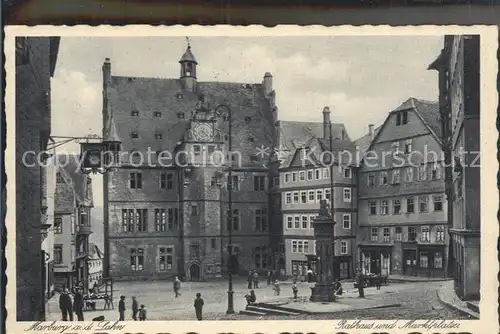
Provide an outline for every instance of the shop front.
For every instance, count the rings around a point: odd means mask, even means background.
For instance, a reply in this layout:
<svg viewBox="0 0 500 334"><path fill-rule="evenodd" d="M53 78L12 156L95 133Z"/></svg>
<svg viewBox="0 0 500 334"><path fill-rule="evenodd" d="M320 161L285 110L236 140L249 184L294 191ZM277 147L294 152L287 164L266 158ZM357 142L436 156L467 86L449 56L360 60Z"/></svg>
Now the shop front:
<svg viewBox="0 0 500 334"><path fill-rule="evenodd" d="M366 275L371 274L386 276L391 275L391 264L392 244L382 245L372 246L360 245L360 254L361 258L360 260L362 273Z"/></svg>

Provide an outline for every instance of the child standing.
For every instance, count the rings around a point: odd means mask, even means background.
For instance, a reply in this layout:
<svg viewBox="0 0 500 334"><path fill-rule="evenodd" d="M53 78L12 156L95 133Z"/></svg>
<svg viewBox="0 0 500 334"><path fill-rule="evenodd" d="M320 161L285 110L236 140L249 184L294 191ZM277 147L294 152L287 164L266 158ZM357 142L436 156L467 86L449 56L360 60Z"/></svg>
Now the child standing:
<svg viewBox="0 0 500 334"><path fill-rule="evenodd" d="M147 318L147 312L145 308L145 305L142 304L140 309L139 310L139 320L141 321L145 321Z"/></svg>
<svg viewBox="0 0 500 334"><path fill-rule="evenodd" d="M293 297L295 301L297 299L298 289L297 284L294 280L292 287L292 289L294 297Z"/></svg>
<svg viewBox="0 0 500 334"><path fill-rule="evenodd" d="M201 321L202 319L202 309L204 304L204 300L201 297L201 293L197 293L194 302L194 306L197 319Z"/></svg>

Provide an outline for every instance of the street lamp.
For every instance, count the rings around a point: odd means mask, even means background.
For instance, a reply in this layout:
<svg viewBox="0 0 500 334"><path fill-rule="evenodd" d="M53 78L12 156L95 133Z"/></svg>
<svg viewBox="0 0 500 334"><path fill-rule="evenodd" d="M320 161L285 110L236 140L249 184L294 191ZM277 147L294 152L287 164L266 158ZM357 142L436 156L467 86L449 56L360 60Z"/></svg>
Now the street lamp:
<svg viewBox="0 0 500 334"><path fill-rule="evenodd" d="M229 163L227 168L228 174L228 180L227 184L228 194L228 256L228 306L226 313L229 314L235 314L234 307L232 273L232 257L233 253L232 240L232 230L233 226L232 211L232 145L232 111L229 106L224 104L219 104L215 109L215 113L219 116L223 114L223 119L228 122L228 149Z"/></svg>

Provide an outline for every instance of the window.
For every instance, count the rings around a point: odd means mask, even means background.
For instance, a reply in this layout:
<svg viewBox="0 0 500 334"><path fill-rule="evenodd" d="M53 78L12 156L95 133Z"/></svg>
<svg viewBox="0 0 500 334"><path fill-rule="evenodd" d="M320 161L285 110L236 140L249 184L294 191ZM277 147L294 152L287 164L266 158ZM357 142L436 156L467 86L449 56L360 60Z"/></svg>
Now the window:
<svg viewBox="0 0 500 334"><path fill-rule="evenodd" d="M434 268L442 268L443 264L443 256L441 252L436 252L434 255Z"/></svg>
<svg viewBox="0 0 500 334"><path fill-rule="evenodd" d="M165 189L166 187L166 175L165 173L161 173L160 176L160 183L159 185L161 189Z"/></svg>
<svg viewBox="0 0 500 334"><path fill-rule="evenodd" d="M404 152L406 154L410 154L412 150L412 141L413 140L409 139L405 141Z"/></svg>
<svg viewBox="0 0 500 334"><path fill-rule="evenodd" d="M402 239L402 227L395 227L395 237L396 241L401 241Z"/></svg>
<svg viewBox="0 0 500 334"><path fill-rule="evenodd" d="M431 170L431 179L434 180L439 180L441 177L441 166L436 163L437 164L433 164Z"/></svg>
<svg viewBox="0 0 500 334"><path fill-rule="evenodd" d="M374 227L372 227L371 230L371 241L378 241L378 228Z"/></svg>
<svg viewBox="0 0 500 334"><path fill-rule="evenodd" d="M420 181L424 181L426 180L427 172L427 165L425 164L423 164L419 166L418 171L418 180Z"/></svg>
<svg viewBox="0 0 500 334"><path fill-rule="evenodd" d="M308 170L307 173L307 180L313 180L313 175L314 177L313 173L313 170Z"/></svg>
<svg viewBox="0 0 500 334"><path fill-rule="evenodd" d="M291 192L286 192L285 195L285 203L287 204L291 204L292 202L292 196Z"/></svg>
<svg viewBox="0 0 500 334"><path fill-rule="evenodd" d="M295 275L305 276L307 273L308 265L307 261L292 261L292 274Z"/></svg>
<svg viewBox="0 0 500 334"><path fill-rule="evenodd" d="M420 207L419 205L420 211L421 212L427 212L428 210L428 196L421 196L419 197L419 201Z"/></svg>
<svg viewBox="0 0 500 334"><path fill-rule="evenodd" d="M162 133L155 133L155 139L160 140L158 139L163 139L163 137Z"/></svg>
<svg viewBox="0 0 500 334"><path fill-rule="evenodd" d="M122 209L122 231L125 232L133 232L134 224L134 210L132 209Z"/></svg>
<svg viewBox="0 0 500 334"><path fill-rule="evenodd" d="M144 262L144 249L142 248L131 248L130 251L130 264L132 271L141 271L143 270Z"/></svg>
<svg viewBox="0 0 500 334"><path fill-rule="evenodd" d="M201 146L199 145L193 145L193 150L194 156L198 156L201 155Z"/></svg>
<svg viewBox="0 0 500 334"><path fill-rule="evenodd" d="M300 171L299 174L299 180L301 181L305 181L305 171Z"/></svg>
<svg viewBox="0 0 500 334"><path fill-rule="evenodd" d="M331 189L325 189L324 191L325 199L328 201L330 201L331 197L330 195L331 193Z"/></svg>
<svg viewBox="0 0 500 334"><path fill-rule="evenodd" d="M437 226L436 229L436 241L440 242L444 241L444 227L442 226Z"/></svg>
<svg viewBox="0 0 500 334"><path fill-rule="evenodd" d="M323 191L321 190L316 190L316 198L317 202L320 202L323 198Z"/></svg>
<svg viewBox="0 0 500 334"><path fill-rule="evenodd" d="M296 229L300 229L300 216L294 216L294 228Z"/></svg>
<svg viewBox="0 0 500 334"><path fill-rule="evenodd" d="M300 193L301 197L301 203L305 204L306 202L307 204L307 192L305 191L303 191Z"/></svg>
<svg viewBox="0 0 500 334"><path fill-rule="evenodd" d="M344 177L347 178L352 178L352 169L350 168L344 168Z"/></svg>
<svg viewBox="0 0 500 334"><path fill-rule="evenodd" d="M273 185L274 187L278 187L280 183L279 181L280 181L279 177L273 177Z"/></svg>
<svg viewBox="0 0 500 334"><path fill-rule="evenodd" d="M307 229L309 227L309 223L308 216L304 215L301 217L302 221L302 229Z"/></svg>
<svg viewBox="0 0 500 334"><path fill-rule="evenodd" d="M393 202L393 214L400 214L401 212L401 200L397 199L394 199Z"/></svg>
<svg viewBox="0 0 500 334"><path fill-rule="evenodd" d="M158 232L164 232L166 229L167 220L166 219L166 210L164 209L155 209L155 231Z"/></svg>
<svg viewBox="0 0 500 334"><path fill-rule="evenodd" d="M162 113L157 111L155 113L154 111L154 116L157 117L161 117L162 115Z"/></svg>
<svg viewBox="0 0 500 334"><path fill-rule="evenodd" d="M166 176L166 188L168 189L172 189L173 187L173 174L171 173L167 173Z"/></svg>
<svg viewBox="0 0 500 334"><path fill-rule="evenodd" d="M292 172L292 182L297 182L297 176L298 176L297 172Z"/></svg>
<svg viewBox="0 0 500 334"><path fill-rule="evenodd" d="M351 202L351 188L343 188L343 196L344 202Z"/></svg>
<svg viewBox="0 0 500 334"><path fill-rule="evenodd" d="M138 172L133 172L129 174L129 187L132 189L141 189L142 187L142 173Z"/></svg>
<svg viewBox="0 0 500 334"><path fill-rule="evenodd" d="M64 178L60 172L59 171L56 175L56 183L65 183L65 182Z"/></svg>
<svg viewBox="0 0 500 334"><path fill-rule="evenodd" d="M290 181L290 173L285 173L284 176L284 181L285 183L289 183Z"/></svg>
<svg viewBox="0 0 500 334"><path fill-rule="evenodd" d="M214 238L212 238L211 241L211 247L212 249L216 249L217 247L216 241L218 241Z"/></svg>
<svg viewBox="0 0 500 334"><path fill-rule="evenodd" d="M386 227L384 228L383 229L383 241L385 242L389 242L390 240L390 228Z"/></svg>
<svg viewBox="0 0 500 334"><path fill-rule="evenodd" d="M347 241L341 241L340 246L340 253L343 254L347 254L348 252L348 248Z"/></svg>
<svg viewBox="0 0 500 334"><path fill-rule="evenodd" d="M310 217L309 215L309 227L310 229L314 229L314 224L315 216L311 215Z"/></svg>
<svg viewBox="0 0 500 334"><path fill-rule="evenodd" d="M54 233L57 234L62 234L63 229L62 224L62 217L57 216L55 217L54 218Z"/></svg>
<svg viewBox="0 0 500 334"><path fill-rule="evenodd" d="M412 197L408 197L407 199L406 197L406 202L407 206L406 211L408 213L414 213L414 198Z"/></svg>
<svg viewBox="0 0 500 334"><path fill-rule="evenodd" d="M314 202L315 200L315 194L314 190L310 190L312 191L308 191L308 198L309 202Z"/></svg>
<svg viewBox="0 0 500 334"><path fill-rule="evenodd" d="M375 186L375 174L371 173L368 176L368 187L372 187Z"/></svg>
<svg viewBox="0 0 500 334"><path fill-rule="evenodd" d="M421 229L421 241L425 242L429 242L430 240L430 230L429 226L422 226Z"/></svg>
<svg viewBox="0 0 500 334"><path fill-rule="evenodd" d="M63 262L62 257L63 254L62 253L63 249L61 248L64 246L60 245L54 245L53 252L54 264L60 264Z"/></svg>
<svg viewBox="0 0 500 334"><path fill-rule="evenodd" d="M254 251L254 262L255 268L260 269L266 269L268 265L268 260L267 247L265 246L261 246L259 247L255 247L253 251Z"/></svg>
<svg viewBox="0 0 500 334"><path fill-rule="evenodd" d="M229 187L232 186L232 189L235 191L239 191L239 176L237 175L232 175L232 183L228 175L227 179L228 183L227 186L227 190L229 190Z"/></svg>
<svg viewBox="0 0 500 334"><path fill-rule="evenodd" d="M428 253L426 252L421 252L420 255L420 267L423 268L428 268Z"/></svg>
<svg viewBox="0 0 500 334"><path fill-rule="evenodd" d="M254 191L264 191L265 189L265 176L254 176Z"/></svg>
<svg viewBox="0 0 500 334"><path fill-rule="evenodd" d="M321 169L316 169L315 172L315 178L316 180L320 180L321 178Z"/></svg>
<svg viewBox="0 0 500 334"><path fill-rule="evenodd" d="M136 231L139 232L147 232L148 228L147 227L147 209L137 209L136 212Z"/></svg>
<svg viewBox="0 0 500 334"><path fill-rule="evenodd" d="M377 202L375 200L371 200L370 202L369 200L369 214L372 215L376 215L377 213Z"/></svg>
<svg viewBox="0 0 500 334"><path fill-rule="evenodd" d="M396 125L398 126L403 125L408 123L408 112L406 111L401 111L403 112L398 112L396 115Z"/></svg>
<svg viewBox="0 0 500 334"><path fill-rule="evenodd" d="M233 209L232 212L232 216L231 213L228 209L227 212L227 226L228 230L238 231L239 229L239 210L237 209ZM232 219L232 223L230 217L230 215Z"/></svg>
<svg viewBox="0 0 500 334"><path fill-rule="evenodd" d="M388 213L388 201L386 200L382 200L381 203L381 215L387 215Z"/></svg>
<svg viewBox="0 0 500 334"><path fill-rule="evenodd" d="M292 253L297 253L298 251L298 241L296 240L292 240Z"/></svg>
<svg viewBox="0 0 500 334"><path fill-rule="evenodd" d="M268 230L267 217L267 209L263 208L265 209L259 209L255 210L255 230L257 231L264 232Z"/></svg>
<svg viewBox="0 0 500 334"><path fill-rule="evenodd" d="M299 192L293 192L293 203L295 204L299 203Z"/></svg>
<svg viewBox="0 0 500 334"><path fill-rule="evenodd" d="M134 131L132 132L131 133L131 138L136 139L140 138L139 137L139 136L138 132Z"/></svg>
<svg viewBox="0 0 500 334"><path fill-rule="evenodd" d="M405 172L405 181L408 182L413 182L413 167L407 167L405 170L406 174Z"/></svg>
<svg viewBox="0 0 500 334"><path fill-rule="evenodd" d="M380 175L380 184L383 185L387 185L388 183L388 176L387 171L382 171Z"/></svg>
<svg viewBox="0 0 500 334"><path fill-rule="evenodd" d="M343 228L346 229L350 229L351 227L351 214L343 214Z"/></svg>
<svg viewBox="0 0 500 334"><path fill-rule="evenodd" d="M161 271L172 270L173 264L173 247L159 247L158 250L158 267L159 271Z"/></svg>
<svg viewBox="0 0 500 334"><path fill-rule="evenodd" d="M191 204L191 216L197 216L198 214L197 205L193 204L192 206Z"/></svg>
<svg viewBox="0 0 500 334"><path fill-rule="evenodd" d="M328 168L323 168L323 179L329 179L330 177L330 169Z"/></svg>
<svg viewBox="0 0 500 334"><path fill-rule="evenodd" d="M309 242L306 240L292 240L292 253L300 253L305 254L309 253Z"/></svg>
<svg viewBox="0 0 500 334"><path fill-rule="evenodd" d="M442 211L443 209L442 196L433 196L434 210L435 211Z"/></svg>
<svg viewBox="0 0 500 334"><path fill-rule="evenodd" d="M293 217L291 216L287 216L287 227L288 229L292 229L293 227Z"/></svg>
<svg viewBox="0 0 500 334"><path fill-rule="evenodd" d="M400 170L398 169L394 169L392 173L392 183L395 184L399 184L400 182Z"/></svg>
<svg viewBox="0 0 500 334"><path fill-rule="evenodd" d="M415 241L416 239L416 234L417 236L416 229L415 227L409 227L408 230L408 241Z"/></svg>
<svg viewBox="0 0 500 334"><path fill-rule="evenodd" d="M399 142L393 142L391 145L391 150L393 153L394 154L398 154L399 152Z"/></svg>
<svg viewBox="0 0 500 334"><path fill-rule="evenodd" d="M132 110L131 113L132 116L139 116L139 111L137 110Z"/></svg>

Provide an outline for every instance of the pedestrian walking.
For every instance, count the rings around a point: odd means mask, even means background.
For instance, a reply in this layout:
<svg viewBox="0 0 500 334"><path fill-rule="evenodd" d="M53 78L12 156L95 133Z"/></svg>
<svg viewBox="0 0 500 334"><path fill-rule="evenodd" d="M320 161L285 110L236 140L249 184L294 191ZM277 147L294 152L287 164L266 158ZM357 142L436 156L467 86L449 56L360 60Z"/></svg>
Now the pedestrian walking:
<svg viewBox="0 0 500 334"><path fill-rule="evenodd" d="M379 276L377 277L376 278L376 283L375 281L376 287L376 289L379 290L381 289L382 279L382 278L383 277Z"/></svg>
<svg viewBox="0 0 500 334"><path fill-rule="evenodd" d="M295 301L297 299L298 291L298 287L296 281L294 281L292 285L292 289L293 295L295 297L293 297Z"/></svg>
<svg viewBox="0 0 500 334"><path fill-rule="evenodd" d="M83 311L84 305L84 301L81 289L79 289L79 288L75 290L75 293L73 303L73 308L76 315L78 321L84 321Z"/></svg>
<svg viewBox="0 0 500 334"><path fill-rule="evenodd" d="M259 287L259 276L257 271L256 270L253 274L253 285L254 289L258 289Z"/></svg>
<svg viewBox="0 0 500 334"><path fill-rule="evenodd" d="M309 283L312 282L313 274L313 272L311 268L310 267L307 271L307 280Z"/></svg>
<svg viewBox="0 0 500 334"><path fill-rule="evenodd" d="M137 315L139 311L138 303L135 296L133 296L132 299L132 319L135 321L137 321Z"/></svg>
<svg viewBox="0 0 500 334"><path fill-rule="evenodd" d="M247 305L250 305L255 303L256 301L256 297L255 292L256 291L252 290L251 289L250 294L245 295L245 298L247 302Z"/></svg>
<svg viewBox="0 0 500 334"><path fill-rule="evenodd" d="M202 319L202 309L204 304L204 300L201 297L201 293L197 293L194 302L194 306L197 319L197 320L201 321Z"/></svg>
<svg viewBox="0 0 500 334"><path fill-rule="evenodd" d="M145 321L147 318L147 312L145 308L145 305L142 304L141 307L138 312L139 314L139 320L141 321Z"/></svg>
<svg viewBox="0 0 500 334"><path fill-rule="evenodd" d="M248 287L248 289L252 289L253 278L253 274L252 271L249 271L247 279Z"/></svg>
<svg viewBox="0 0 500 334"><path fill-rule="evenodd" d="M274 283L274 288L273 286L274 294L275 296L279 296L280 294L280 285L278 281L276 280Z"/></svg>
<svg viewBox="0 0 500 334"><path fill-rule="evenodd" d="M356 279L357 283L358 292L359 294L359 298L364 298L364 277L362 273L362 272L359 271Z"/></svg>
<svg viewBox="0 0 500 334"><path fill-rule="evenodd" d="M126 311L125 304L125 296L121 296L120 299L118 308L119 312L119 321L124 321L125 319L125 309Z"/></svg>
<svg viewBox="0 0 500 334"><path fill-rule="evenodd" d="M173 285L174 290L175 298L179 298L177 297L181 296L180 289L181 291L181 282L177 276L176 275Z"/></svg>
<svg viewBox="0 0 500 334"><path fill-rule="evenodd" d="M62 315L62 321L68 321L68 315L70 321L73 321L73 307L71 298L69 294L69 290L65 287L64 289L60 296L59 301L59 307L61 311Z"/></svg>
<svg viewBox="0 0 500 334"><path fill-rule="evenodd" d="M276 272L273 270L271 270L270 279L270 284L273 284L274 280L275 282L276 276Z"/></svg>

